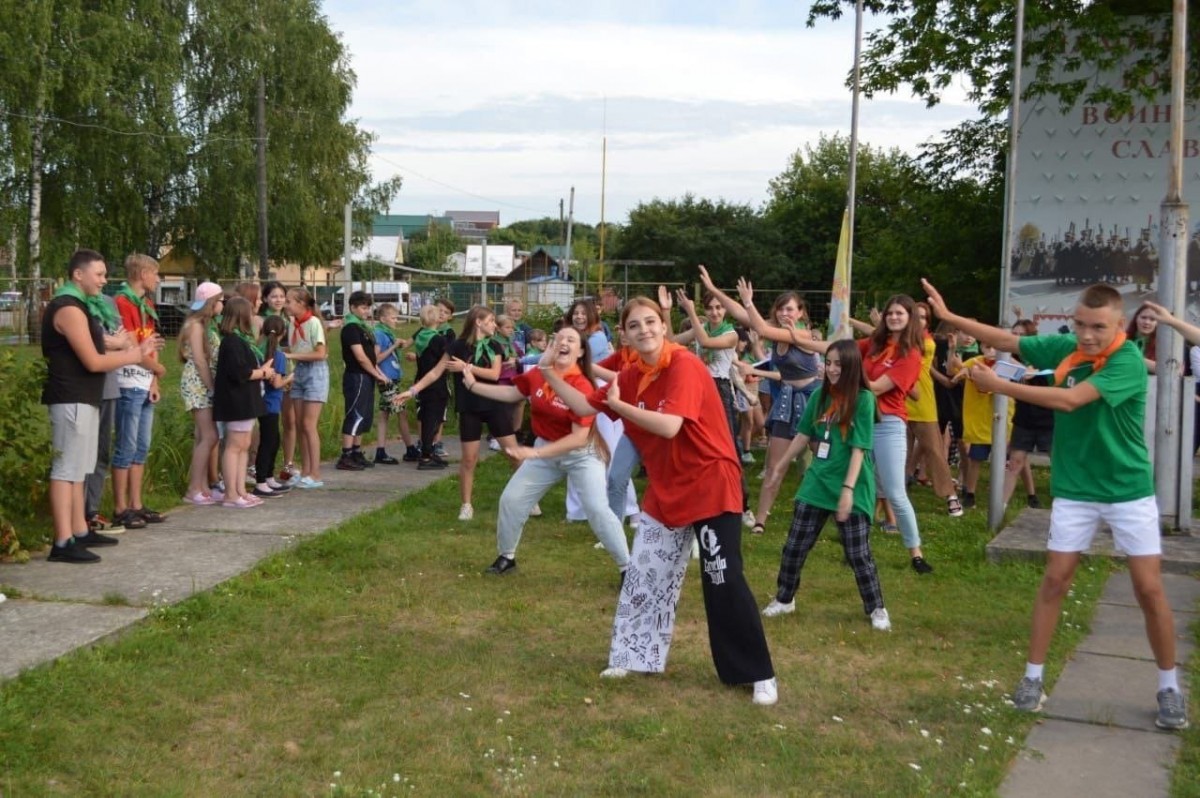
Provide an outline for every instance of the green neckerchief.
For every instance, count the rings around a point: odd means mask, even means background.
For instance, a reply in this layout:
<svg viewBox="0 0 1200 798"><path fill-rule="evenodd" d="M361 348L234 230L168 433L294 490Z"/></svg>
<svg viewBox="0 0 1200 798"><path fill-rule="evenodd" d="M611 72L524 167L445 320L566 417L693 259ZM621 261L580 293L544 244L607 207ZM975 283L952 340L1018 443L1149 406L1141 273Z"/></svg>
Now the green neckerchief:
<svg viewBox="0 0 1200 798"><path fill-rule="evenodd" d="M436 331L440 334L452 333L454 332L453 327L449 321L438 326Z"/></svg>
<svg viewBox="0 0 1200 798"><path fill-rule="evenodd" d="M490 339L500 344L502 348L502 357L507 360L515 357L515 351L511 337L504 336L496 332Z"/></svg>
<svg viewBox="0 0 1200 798"><path fill-rule="evenodd" d="M115 310L101 295L91 296L86 295L74 282L69 280L53 294L56 298L60 296L69 296L76 299L85 305L89 314L100 322L106 332L111 333L115 332L119 325L119 318Z"/></svg>
<svg viewBox="0 0 1200 798"><path fill-rule="evenodd" d="M208 324L207 331L211 334L215 334L219 341L220 335L220 326L223 316L219 314L211 318Z"/></svg>
<svg viewBox="0 0 1200 798"><path fill-rule="evenodd" d="M362 327L365 332L372 332L371 328L367 323L352 312L343 318L343 327L358 326Z"/></svg>
<svg viewBox="0 0 1200 798"><path fill-rule="evenodd" d="M441 333L437 328L424 327L417 331L414 337L414 347L418 356L422 355L432 340Z"/></svg>
<svg viewBox="0 0 1200 798"><path fill-rule="evenodd" d="M704 321L702 325L705 332L710 338L717 338L727 333L734 331L734 326L729 320L724 319L714 330L708 321ZM718 350L710 349L705 348L703 354L706 363L712 363L716 356Z"/></svg>
<svg viewBox="0 0 1200 798"><path fill-rule="evenodd" d="M1133 342L1140 352L1144 355L1149 338L1147 337L1139 335L1133 339Z"/></svg>
<svg viewBox="0 0 1200 798"><path fill-rule="evenodd" d="M977 343L973 345L964 347L958 347L956 351L960 357L969 356L976 356L981 354Z"/></svg>
<svg viewBox="0 0 1200 798"><path fill-rule="evenodd" d="M474 351L474 356L472 362L474 364L485 365L480 362L481 355L488 354L488 359L486 365L490 366L492 351L490 345L494 338L485 336L476 340Z"/></svg>
<svg viewBox="0 0 1200 798"><path fill-rule="evenodd" d="M265 307L262 312L263 319L275 316L282 317L283 315L282 313L273 309L269 307Z"/></svg>
<svg viewBox="0 0 1200 798"><path fill-rule="evenodd" d="M138 296L126 281L122 286L119 295L127 298L137 306L141 314L142 326L145 326L145 319L147 316L153 319L157 323L159 320L156 312L152 305L148 303L143 296Z"/></svg>
<svg viewBox="0 0 1200 798"><path fill-rule="evenodd" d="M250 347L257 357L259 364L265 363L265 354L264 349L260 347L255 339L250 334L244 333L240 329L232 331Z"/></svg>
<svg viewBox="0 0 1200 798"><path fill-rule="evenodd" d="M381 322L377 322L374 326L373 330L384 335L387 341L385 348L390 347L395 342L396 337L390 328Z"/></svg>
<svg viewBox="0 0 1200 798"><path fill-rule="evenodd" d="M526 356L543 354L545 350L533 344L528 344L526 348Z"/></svg>

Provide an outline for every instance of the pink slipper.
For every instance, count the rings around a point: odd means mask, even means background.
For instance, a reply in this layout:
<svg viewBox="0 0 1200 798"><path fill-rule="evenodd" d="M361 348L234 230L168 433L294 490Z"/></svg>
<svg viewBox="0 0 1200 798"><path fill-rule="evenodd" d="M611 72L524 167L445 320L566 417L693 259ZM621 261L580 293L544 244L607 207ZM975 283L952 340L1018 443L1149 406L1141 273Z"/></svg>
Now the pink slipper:
<svg viewBox="0 0 1200 798"><path fill-rule="evenodd" d="M257 506L255 502L248 501L247 497L243 496L233 501L223 501L221 507L237 509L245 509Z"/></svg>
<svg viewBox="0 0 1200 798"><path fill-rule="evenodd" d="M206 506L216 504L219 500L211 495L200 492L196 492L198 493L185 495L181 498L187 503L199 506Z"/></svg>

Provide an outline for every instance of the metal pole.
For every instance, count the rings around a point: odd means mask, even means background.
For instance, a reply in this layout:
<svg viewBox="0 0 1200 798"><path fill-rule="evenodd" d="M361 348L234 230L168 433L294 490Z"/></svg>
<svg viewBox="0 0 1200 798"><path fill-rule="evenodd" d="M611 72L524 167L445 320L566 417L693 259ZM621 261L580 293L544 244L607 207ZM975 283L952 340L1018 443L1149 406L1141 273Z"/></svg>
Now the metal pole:
<svg viewBox="0 0 1200 798"><path fill-rule="evenodd" d="M348 305L349 297L353 290L352 261L352 203L347 202L344 208L344 228L343 271L344 292L341 315L345 315ZM338 313L338 309L335 295L332 304L335 316Z"/></svg>
<svg viewBox="0 0 1200 798"><path fill-rule="evenodd" d="M481 297L480 304L486 307L488 305L487 298L487 240L485 237L482 242L481 251Z"/></svg>
<svg viewBox="0 0 1200 798"><path fill-rule="evenodd" d="M847 218L848 233L846 287L849 296L852 285L857 169L861 58L863 15L863 0L857 0L855 10L855 37L853 71L852 112L849 152L847 207Z"/></svg>
<svg viewBox="0 0 1200 798"><path fill-rule="evenodd" d="M1186 307L1186 274L1189 219L1189 206L1183 199L1182 182L1185 106L1186 26L1187 0L1174 0L1171 60L1171 118L1170 163L1167 194L1161 206L1160 259L1158 301L1179 318L1184 318ZM1180 461L1187 446L1180 435L1182 407L1182 340L1171 327L1160 325L1157 334L1157 393L1154 453L1155 490L1162 523L1170 528L1179 528Z"/></svg>
<svg viewBox="0 0 1200 798"><path fill-rule="evenodd" d="M1008 322L1009 304L1008 299L1012 243L1012 228L1015 211L1015 185L1018 169L1017 153L1020 124L1020 106L1022 87L1024 0L1017 0L1014 40L1012 95L1010 106L1010 124L1004 206L999 317L998 326L1004 327ZM1003 521L1005 507L1004 490L1007 448L1009 397L995 393L993 401L992 448L991 454L988 514L988 525L992 531L998 530ZM1009 353L998 353L998 360L1011 360Z"/></svg>
<svg viewBox="0 0 1200 798"><path fill-rule="evenodd" d="M265 78L260 71L257 84L256 123L257 199L257 220L259 259L258 275L260 280L265 281L269 278L268 218L267 207L267 166L265 106Z"/></svg>
<svg viewBox="0 0 1200 798"><path fill-rule="evenodd" d="M565 252L565 257L563 265L563 278L569 278L570 267L572 254L573 210L574 206L575 188L572 186L570 190L568 211L566 225Z"/></svg>

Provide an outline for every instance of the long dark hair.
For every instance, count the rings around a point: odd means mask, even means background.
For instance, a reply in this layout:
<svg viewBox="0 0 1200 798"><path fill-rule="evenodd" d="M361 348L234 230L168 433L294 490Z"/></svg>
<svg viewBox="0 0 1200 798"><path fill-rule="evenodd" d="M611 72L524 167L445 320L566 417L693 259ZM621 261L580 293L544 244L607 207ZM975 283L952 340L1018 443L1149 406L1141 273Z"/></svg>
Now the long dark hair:
<svg viewBox="0 0 1200 798"><path fill-rule="evenodd" d="M794 291L785 291L778 295L773 302L770 314L769 322L773 325L778 325L777 316L778 311L790 301L794 301L800 313L800 318L807 323L808 317L808 309L807 304L803 297L798 293Z"/></svg>
<svg viewBox="0 0 1200 798"><path fill-rule="evenodd" d="M1149 308L1149 305L1143 303L1133 314L1126 330L1126 334L1130 340L1137 341L1140 335L1137 324L1138 318L1141 313ZM1152 361L1156 361L1156 348L1157 334L1151 334L1144 344L1143 354L1143 358Z"/></svg>
<svg viewBox="0 0 1200 798"><path fill-rule="evenodd" d="M224 336L238 331L248 335L252 333L252 320L253 313L250 301L240 296L233 296L225 303L220 326L220 331Z"/></svg>
<svg viewBox="0 0 1200 798"><path fill-rule="evenodd" d="M898 294L890 297L884 304L884 318L870 337L869 355L875 355L887 348L890 336L886 321L886 313L894 305L900 305L908 312L909 318L908 327L899 334L897 342L897 357L904 357L911 348L922 352L925 327L916 313L914 300L906 294Z"/></svg>
<svg viewBox="0 0 1200 798"><path fill-rule="evenodd" d="M601 328L599 314L595 305L591 300L583 299L579 299L572 303L564 315L564 319L566 324L573 326L573 317L576 307L583 306L586 316L587 330L584 332L589 335Z"/></svg>
<svg viewBox="0 0 1200 798"><path fill-rule="evenodd" d="M847 435L850 422L855 417L858 401L862 390L870 390L859 349L854 340L844 339L830 343L826 353L826 358L832 353L836 353L838 357L841 373L837 383L831 382L827 370L822 383L824 402L820 410L822 414L829 413L837 422L844 440Z"/></svg>
<svg viewBox="0 0 1200 798"><path fill-rule="evenodd" d="M490 316L495 316L494 312L488 307L480 305L475 305L467 312L464 325L462 330L458 337L462 341L470 343L474 343L476 336L476 329L480 321Z"/></svg>

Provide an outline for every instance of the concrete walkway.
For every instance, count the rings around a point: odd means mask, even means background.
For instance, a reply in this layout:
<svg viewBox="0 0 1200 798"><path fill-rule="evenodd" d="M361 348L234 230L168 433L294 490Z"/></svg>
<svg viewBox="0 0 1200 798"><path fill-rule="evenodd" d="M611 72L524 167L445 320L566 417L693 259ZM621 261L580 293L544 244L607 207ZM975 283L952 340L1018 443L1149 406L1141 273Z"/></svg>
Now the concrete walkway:
<svg viewBox="0 0 1200 798"><path fill-rule="evenodd" d="M174 604L250 569L256 562L302 538L317 535L343 521L425 487L443 477L457 475L457 465L441 471L418 471L413 463L378 467L361 472L339 472L330 464L322 465L324 488L306 491L293 489L288 495L248 510L183 505L170 511L167 522L121 533L119 545L98 550L103 562L89 565L70 565L46 562L46 552L36 555L25 565L0 566L0 592L9 597L0 606L0 680L12 678L25 669L52 660L82 646L89 645L117 633L144 617L155 606ZM445 441L450 457L458 459L457 440Z"/></svg>
<svg viewBox="0 0 1200 798"><path fill-rule="evenodd" d="M1145 635L1143 617L1135 599L1128 573L1115 573L1109 578L1092 620L1090 634L1076 649L1049 695L1037 725L1032 729L999 792L1006 798L1040 798L1047 795L1086 795L1090 798L1134 795L1145 798L1168 795L1171 771L1181 742L1178 734L1159 731L1154 725L1157 670ZM1186 694L1186 675L1182 670L1194 648L1192 628L1200 619L1200 539L1173 537L1164 540L1164 584L1175 618L1178 662ZM989 560L1018 557L1044 560L1049 511L1026 511L988 547ZM1098 535L1092 554L1112 555L1111 535ZM1188 706L1192 724L1198 723L1195 706Z"/></svg>

